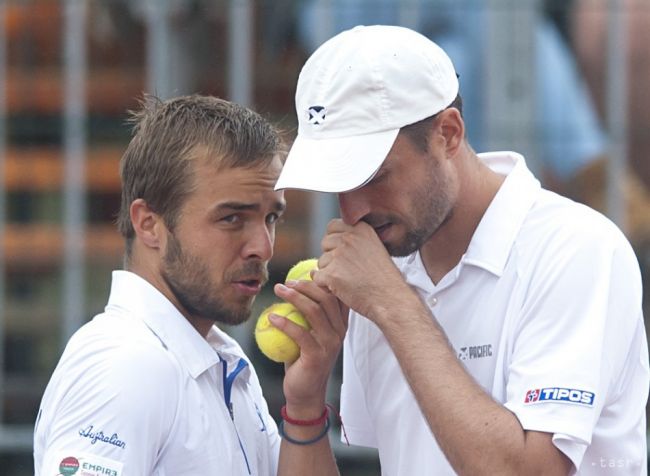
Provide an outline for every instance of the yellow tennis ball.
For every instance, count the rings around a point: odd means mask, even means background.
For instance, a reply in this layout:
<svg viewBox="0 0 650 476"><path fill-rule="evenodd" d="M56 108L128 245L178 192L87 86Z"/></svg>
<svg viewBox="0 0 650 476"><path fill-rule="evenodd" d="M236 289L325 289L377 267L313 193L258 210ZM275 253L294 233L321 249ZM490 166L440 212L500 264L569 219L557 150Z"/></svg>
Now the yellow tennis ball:
<svg viewBox="0 0 650 476"><path fill-rule="evenodd" d="M284 363L289 363L295 361L299 356L300 350L297 344L286 334L271 324L268 318L269 314L271 313L283 316L306 329L310 329L310 326L301 313L292 304L283 302L273 304L262 311L257 321L255 329L255 338L258 346L264 355L275 362Z"/></svg>
<svg viewBox="0 0 650 476"><path fill-rule="evenodd" d="M300 261L291 268L287 274L285 281L294 280L296 281L301 280L311 280L311 276L310 274L311 270L316 269L318 264L318 259L313 258Z"/></svg>

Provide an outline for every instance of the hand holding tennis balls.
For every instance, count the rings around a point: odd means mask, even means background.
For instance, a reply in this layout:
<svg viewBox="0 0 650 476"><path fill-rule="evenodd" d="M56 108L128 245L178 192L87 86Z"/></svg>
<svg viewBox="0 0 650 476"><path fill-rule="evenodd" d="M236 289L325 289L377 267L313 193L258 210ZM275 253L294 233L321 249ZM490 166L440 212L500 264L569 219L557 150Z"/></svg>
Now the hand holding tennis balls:
<svg viewBox="0 0 650 476"><path fill-rule="evenodd" d="M293 266L289 271L286 276L285 281L296 280L312 280L311 275L311 270L317 269L318 261L315 257L310 259L302 260Z"/></svg>
<svg viewBox="0 0 650 476"><path fill-rule="evenodd" d="M270 313L280 315L305 328L310 329L309 324L295 306L289 303L283 302L271 305L262 312L257 321L255 329L255 338L258 346L264 355L275 362L288 363L295 361L300 356L300 350L297 344L286 334L271 324L268 318ZM308 259L299 262L290 269L284 281L297 280L311 280L310 271L317 268L317 259Z"/></svg>
<svg viewBox="0 0 650 476"><path fill-rule="evenodd" d="M300 312L290 303L282 302L276 303L266 308L259 317L255 329L255 338L259 348L266 357L276 362L283 363L292 362L296 360L300 353L300 349L293 339L270 323L268 317L270 313L280 315L309 330L309 325Z"/></svg>

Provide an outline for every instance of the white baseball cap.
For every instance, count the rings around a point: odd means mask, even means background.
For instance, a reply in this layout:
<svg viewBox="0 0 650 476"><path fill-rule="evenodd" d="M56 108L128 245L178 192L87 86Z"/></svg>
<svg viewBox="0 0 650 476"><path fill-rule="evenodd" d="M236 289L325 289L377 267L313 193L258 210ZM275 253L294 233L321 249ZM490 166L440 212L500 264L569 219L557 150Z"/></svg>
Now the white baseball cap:
<svg viewBox="0 0 650 476"><path fill-rule="evenodd" d="M455 100L459 88L458 79L451 60L441 48L423 35L404 27L375 25L377 26L359 26L336 35L319 47L305 63L299 76L295 100L298 119L298 134L290 150L275 189L300 189L324 192L344 192L360 187L373 177L387 156L401 128L436 114L446 108Z"/></svg>

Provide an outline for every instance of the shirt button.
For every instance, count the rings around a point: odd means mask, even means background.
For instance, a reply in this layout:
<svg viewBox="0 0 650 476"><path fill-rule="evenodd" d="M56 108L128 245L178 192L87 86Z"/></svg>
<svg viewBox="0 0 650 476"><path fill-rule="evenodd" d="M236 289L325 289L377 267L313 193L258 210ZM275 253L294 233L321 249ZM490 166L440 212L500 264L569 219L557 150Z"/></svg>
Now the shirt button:
<svg viewBox="0 0 650 476"><path fill-rule="evenodd" d="M432 307L433 307L437 304L438 300L437 297L433 296L428 298L428 304Z"/></svg>

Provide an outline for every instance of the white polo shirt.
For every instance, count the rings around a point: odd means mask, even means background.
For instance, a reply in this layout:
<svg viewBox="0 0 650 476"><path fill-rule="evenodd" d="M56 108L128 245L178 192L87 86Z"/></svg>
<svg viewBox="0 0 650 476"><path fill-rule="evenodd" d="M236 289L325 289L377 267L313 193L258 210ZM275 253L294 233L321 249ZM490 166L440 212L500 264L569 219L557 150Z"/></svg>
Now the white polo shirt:
<svg viewBox="0 0 650 476"><path fill-rule="evenodd" d="M418 253L394 260L404 277L419 293L447 335L464 366L484 390L516 415L524 429L553 433L554 444L572 460L580 475L646 475L646 441L645 408L649 384L648 351L641 306L642 290L639 266L631 247L620 231L603 215L542 188L518 154L505 152L479 155L485 163L507 177L481 221L461 261L436 286L430 281ZM383 476L454 474L435 440L383 334L372 322L352 312L345 342L341 412L349 440L355 444L378 448Z"/></svg>
<svg viewBox="0 0 650 476"><path fill-rule="evenodd" d="M104 312L82 327L70 340L44 393L34 435L35 474L39 476L96 475L129 476L160 475L276 475L280 443L275 422L270 415L254 370L236 342L215 326L205 340L160 292L139 276L125 271L114 271L109 301Z"/></svg>

